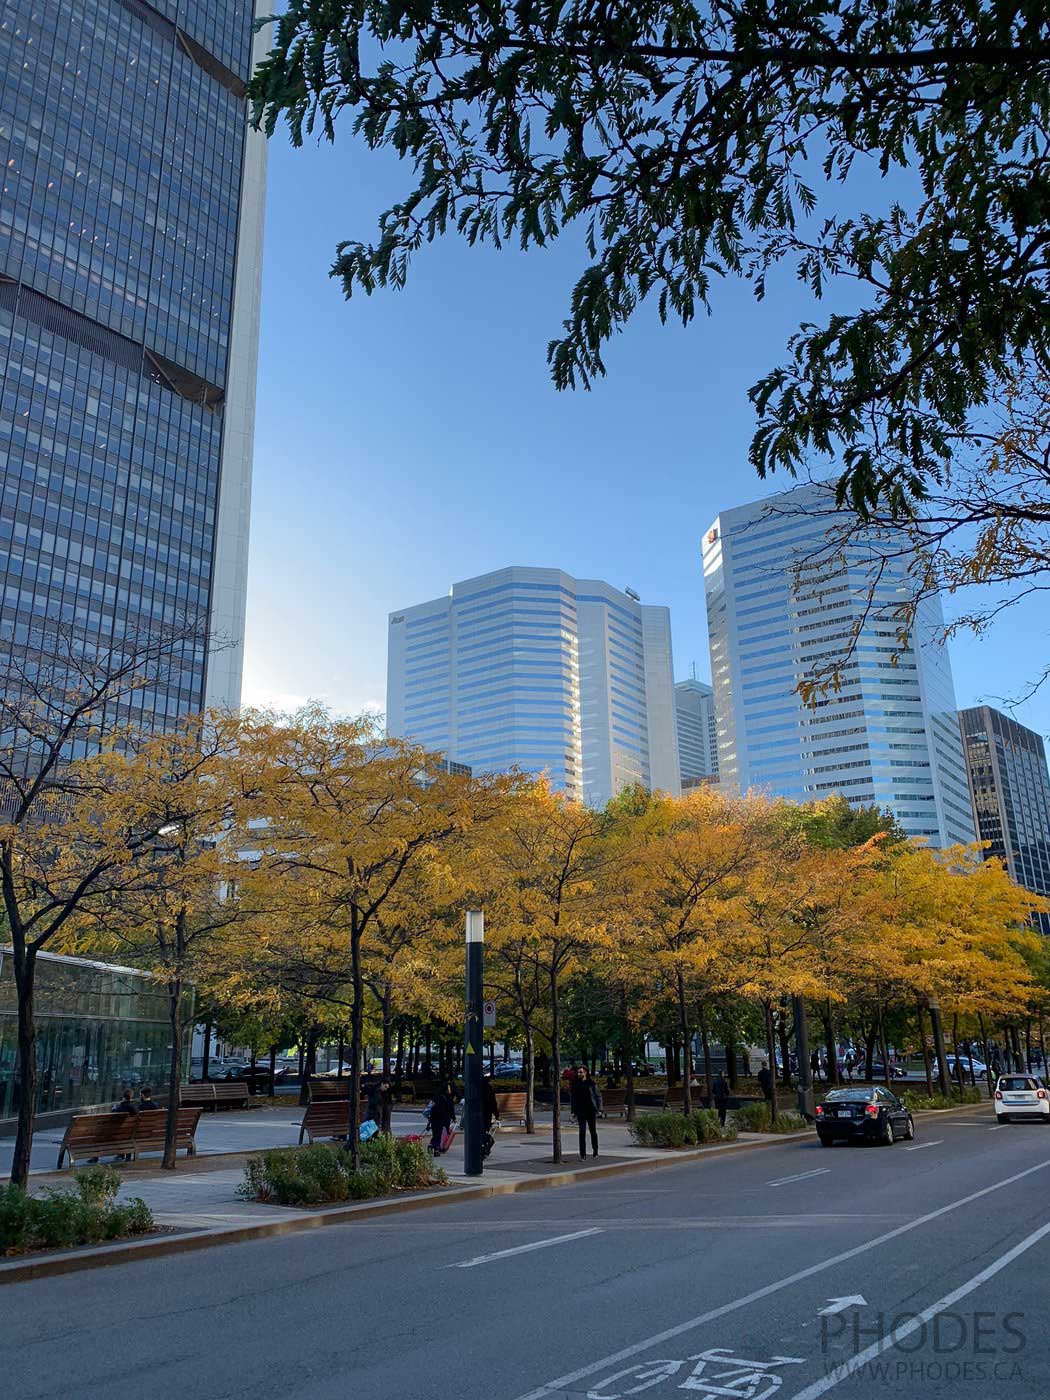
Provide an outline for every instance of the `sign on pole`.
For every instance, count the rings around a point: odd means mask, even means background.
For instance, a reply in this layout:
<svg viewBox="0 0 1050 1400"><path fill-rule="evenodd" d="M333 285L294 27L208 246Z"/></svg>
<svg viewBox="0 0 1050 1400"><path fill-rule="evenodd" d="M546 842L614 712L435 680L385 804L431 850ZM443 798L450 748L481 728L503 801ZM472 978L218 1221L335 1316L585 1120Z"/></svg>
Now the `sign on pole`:
<svg viewBox="0 0 1050 1400"><path fill-rule="evenodd" d="M496 1002L488 1000L483 1003L483 1028L490 1029L496 1027Z"/></svg>

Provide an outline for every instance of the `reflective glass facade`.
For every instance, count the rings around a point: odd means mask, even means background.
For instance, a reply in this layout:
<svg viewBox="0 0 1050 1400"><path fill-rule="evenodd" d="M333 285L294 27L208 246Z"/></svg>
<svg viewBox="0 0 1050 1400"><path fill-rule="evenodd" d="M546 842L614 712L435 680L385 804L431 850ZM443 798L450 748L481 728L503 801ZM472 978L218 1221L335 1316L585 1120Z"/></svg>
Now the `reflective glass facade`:
<svg viewBox="0 0 1050 1400"><path fill-rule="evenodd" d="M718 781L717 732L713 691L711 686L694 679L675 684L675 703L682 787L693 786L702 781Z"/></svg>
<svg viewBox="0 0 1050 1400"><path fill-rule="evenodd" d="M147 1085L162 1091L167 1082L171 1037L168 1021L168 1000L164 985L135 970L41 953L37 962L36 999L37 1113L118 1101L123 1089ZM17 1068L17 1001L11 952L0 949L0 1119L17 1116L20 1090ZM182 1015L186 1027L192 1022L193 992L186 992ZM188 1075L189 1039L187 1035L184 1075Z"/></svg>
<svg viewBox="0 0 1050 1400"><path fill-rule="evenodd" d="M1012 879L1030 891L1050 898L1050 781L1042 736L991 707L981 706L960 711L959 722L965 751L974 814L979 839L989 843L986 855L1000 857ZM1037 914L1035 918L1044 933L1050 933L1050 914Z"/></svg>
<svg viewBox="0 0 1050 1400"><path fill-rule="evenodd" d="M677 790L677 745L674 730L670 627L667 609L649 607L599 581L577 580L557 570L511 568L453 585L450 595L390 616L387 720L391 733L410 738L471 766L475 772L521 771L548 774L553 787L598 806L629 782Z"/></svg>
<svg viewBox="0 0 1050 1400"><path fill-rule="evenodd" d="M922 602L908 647L899 646L897 610L911 589L906 565L889 550L880 551L870 542L829 543L828 492L814 485L723 513L706 533L703 554L721 785L734 792L755 788L803 802L838 793L855 805L875 804L894 813L905 832L939 847L975 839L947 650L935 639L942 620L937 599ZM838 689L827 689L810 707L796 689L842 657Z"/></svg>
<svg viewBox="0 0 1050 1400"><path fill-rule="evenodd" d="M0 598L0 666L35 649L48 653L48 639L60 625L94 646L145 635L164 625L201 627L201 641L187 641L167 675L134 698L139 718L162 725L204 703L207 658L203 638L210 618L232 335L246 137L245 81L250 72L252 5L244 0L153 0L0 0Z"/></svg>

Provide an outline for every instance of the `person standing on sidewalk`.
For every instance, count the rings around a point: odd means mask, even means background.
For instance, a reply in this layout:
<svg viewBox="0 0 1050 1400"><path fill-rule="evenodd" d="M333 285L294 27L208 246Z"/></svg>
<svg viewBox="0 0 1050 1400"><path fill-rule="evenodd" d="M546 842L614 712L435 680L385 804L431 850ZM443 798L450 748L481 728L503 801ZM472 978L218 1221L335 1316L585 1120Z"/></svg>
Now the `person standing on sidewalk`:
<svg viewBox="0 0 1050 1400"><path fill-rule="evenodd" d="M585 1065L577 1069L571 1084L570 1093L571 1110L577 1121L579 1129L580 1158L585 1160L587 1135L589 1131L594 1156L598 1156L598 1146L596 1125L598 1116L602 1106L601 1096L597 1085L591 1078Z"/></svg>
<svg viewBox="0 0 1050 1400"><path fill-rule="evenodd" d="M714 1081L712 1088L712 1094L714 1106L716 1108L721 1126L725 1127L730 1094L729 1086L723 1074L719 1072Z"/></svg>
<svg viewBox="0 0 1050 1400"><path fill-rule="evenodd" d="M772 1077L768 1063L764 1061L758 1073L757 1079L761 1091L766 1102L772 1102Z"/></svg>

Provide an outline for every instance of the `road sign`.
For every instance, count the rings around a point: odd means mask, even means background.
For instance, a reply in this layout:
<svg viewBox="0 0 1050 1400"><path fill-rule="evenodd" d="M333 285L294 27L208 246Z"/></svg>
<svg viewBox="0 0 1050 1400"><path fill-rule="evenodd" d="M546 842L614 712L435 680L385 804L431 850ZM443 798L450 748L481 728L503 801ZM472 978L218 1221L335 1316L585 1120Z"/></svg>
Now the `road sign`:
<svg viewBox="0 0 1050 1400"><path fill-rule="evenodd" d="M489 1000L483 1003L483 1028L494 1028L496 1025L496 1002Z"/></svg>

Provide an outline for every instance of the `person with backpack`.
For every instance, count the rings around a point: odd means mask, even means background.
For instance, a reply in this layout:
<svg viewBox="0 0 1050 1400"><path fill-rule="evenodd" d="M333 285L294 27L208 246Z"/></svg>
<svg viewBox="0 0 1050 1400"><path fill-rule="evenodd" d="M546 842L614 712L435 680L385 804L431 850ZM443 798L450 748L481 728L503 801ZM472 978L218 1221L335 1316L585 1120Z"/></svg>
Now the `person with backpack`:
<svg viewBox="0 0 1050 1400"><path fill-rule="evenodd" d="M585 1065L581 1065L576 1071L570 1086L570 1106L579 1128L579 1146L581 1159L587 1159L586 1144L588 1131L591 1139L593 1155L598 1156L598 1145L596 1125L598 1116L602 1108L601 1094L597 1084L591 1078Z"/></svg>

